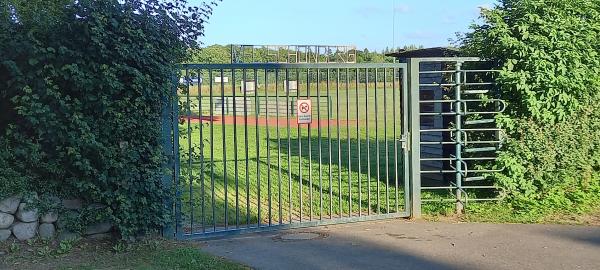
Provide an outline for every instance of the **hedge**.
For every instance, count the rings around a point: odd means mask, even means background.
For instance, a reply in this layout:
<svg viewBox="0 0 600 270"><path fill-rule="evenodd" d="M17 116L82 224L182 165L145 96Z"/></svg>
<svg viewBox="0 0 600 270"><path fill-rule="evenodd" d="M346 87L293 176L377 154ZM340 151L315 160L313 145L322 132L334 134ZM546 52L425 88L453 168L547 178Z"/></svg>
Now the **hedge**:
<svg viewBox="0 0 600 270"><path fill-rule="evenodd" d="M84 198L88 203L97 202L111 206L105 211L124 237L160 227L169 219L162 200L170 194L161 184L163 158L161 146L160 115L163 101L169 94L174 65L185 60L189 49L197 47L199 38L203 35L203 24L211 13L214 3L190 7L182 0L63 0L55 1L33 0L2 0L0 11L0 198L19 193L55 194L64 197Z"/></svg>
<svg viewBox="0 0 600 270"><path fill-rule="evenodd" d="M501 71L497 81L503 96L509 103L508 111L498 118L500 125L507 130L508 140L506 146L500 154L500 161L497 167L505 169L502 173L495 175L497 184L504 189L509 203L518 211L548 211L566 209L575 209L600 198L600 42L600 2L593 0L502 0L494 8L482 11L482 23L474 24L471 32L461 37L463 48L469 54L481 56L494 62Z"/></svg>

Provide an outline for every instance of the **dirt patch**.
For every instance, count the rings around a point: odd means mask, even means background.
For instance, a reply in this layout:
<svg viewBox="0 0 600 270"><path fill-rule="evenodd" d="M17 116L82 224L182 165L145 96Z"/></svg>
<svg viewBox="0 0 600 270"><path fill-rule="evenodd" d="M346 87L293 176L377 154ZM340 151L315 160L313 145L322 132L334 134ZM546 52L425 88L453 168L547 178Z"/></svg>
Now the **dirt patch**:
<svg viewBox="0 0 600 270"><path fill-rule="evenodd" d="M423 215L423 220L434 222L455 223L460 223L467 222L467 219L465 215L451 214L453 215Z"/></svg>
<svg viewBox="0 0 600 270"><path fill-rule="evenodd" d="M327 233L321 232L316 232L305 231L307 232L301 231L303 232L289 232L283 233L274 237L273 236L273 241L282 242L295 242L300 241L313 240L324 239L328 237Z"/></svg>
<svg viewBox="0 0 600 270"><path fill-rule="evenodd" d="M584 214L575 214L577 213L569 214L560 214L549 216L545 221L545 223L552 223L570 225L575 225L596 226L600 226L600 207L594 211Z"/></svg>

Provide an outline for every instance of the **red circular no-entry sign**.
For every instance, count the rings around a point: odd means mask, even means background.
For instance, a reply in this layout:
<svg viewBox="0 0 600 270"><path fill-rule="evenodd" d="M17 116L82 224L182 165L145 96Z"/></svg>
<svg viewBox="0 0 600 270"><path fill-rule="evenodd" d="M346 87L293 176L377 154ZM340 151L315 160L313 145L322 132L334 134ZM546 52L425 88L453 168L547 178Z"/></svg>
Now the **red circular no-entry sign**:
<svg viewBox="0 0 600 270"><path fill-rule="evenodd" d="M301 113L308 113L310 111L310 107L311 107L309 103L307 102L301 102L299 106L299 109Z"/></svg>
<svg viewBox="0 0 600 270"><path fill-rule="evenodd" d="M301 100L297 100L297 108L298 124L310 124L312 121L311 104L311 100L309 99L303 99Z"/></svg>

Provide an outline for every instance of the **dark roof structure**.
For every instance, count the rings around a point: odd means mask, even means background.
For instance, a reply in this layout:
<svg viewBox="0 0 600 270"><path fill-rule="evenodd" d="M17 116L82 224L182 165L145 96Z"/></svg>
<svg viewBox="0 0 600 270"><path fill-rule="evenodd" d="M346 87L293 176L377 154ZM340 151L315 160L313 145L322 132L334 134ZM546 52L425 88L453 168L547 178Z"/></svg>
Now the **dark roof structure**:
<svg viewBox="0 0 600 270"><path fill-rule="evenodd" d="M398 58L416 58L439 57L453 57L460 56L461 54L460 50L456 48L446 47L434 47L432 48L428 48L412 50L400 50L397 52L386 54L386 56L390 56Z"/></svg>

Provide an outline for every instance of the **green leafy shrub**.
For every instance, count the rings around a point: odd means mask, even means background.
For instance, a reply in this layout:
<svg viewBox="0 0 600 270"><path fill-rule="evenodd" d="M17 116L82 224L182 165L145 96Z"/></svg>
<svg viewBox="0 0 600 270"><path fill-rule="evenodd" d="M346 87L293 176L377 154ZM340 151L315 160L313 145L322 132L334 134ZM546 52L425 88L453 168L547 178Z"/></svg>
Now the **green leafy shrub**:
<svg viewBox="0 0 600 270"><path fill-rule="evenodd" d="M88 202L98 202L109 206L105 212L124 236L159 227L169 218L163 201L169 194L161 184L163 158L161 146L161 108L170 95L174 65L185 58L189 49L196 46L203 31L202 25L212 11L212 5L203 5L199 8L188 7L183 0L77 0L44 1L40 0L0 0L0 197L27 191L82 198Z"/></svg>
<svg viewBox="0 0 600 270"><path fill-rule="evenodd" d="M519 211L551 211L563 209L574 209L600 196L600 79L600 2L593 0L564 1L560 0L502 0L495 8L482 11L483 23L472 27L473 31L461 37L464 49L467 53L493 60L501 70L497 81L504 99L509 102L508 110L499 119L500 125L507 130L509 140L500 155L498 167L505 168L503 173L496 175L497 184L505 189L510 203Z"/></svg>

